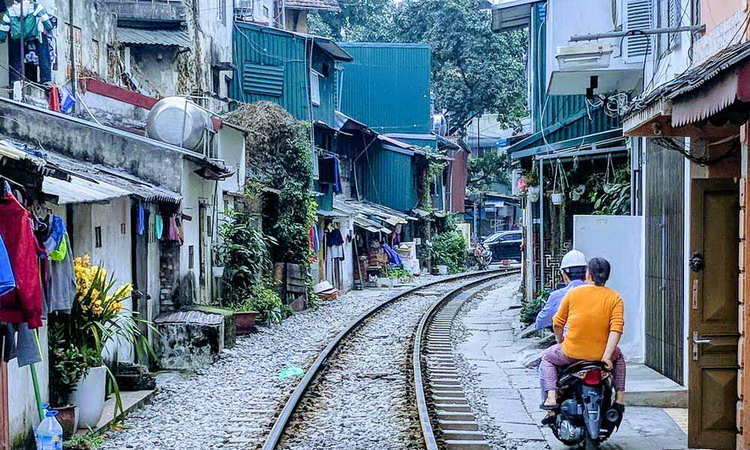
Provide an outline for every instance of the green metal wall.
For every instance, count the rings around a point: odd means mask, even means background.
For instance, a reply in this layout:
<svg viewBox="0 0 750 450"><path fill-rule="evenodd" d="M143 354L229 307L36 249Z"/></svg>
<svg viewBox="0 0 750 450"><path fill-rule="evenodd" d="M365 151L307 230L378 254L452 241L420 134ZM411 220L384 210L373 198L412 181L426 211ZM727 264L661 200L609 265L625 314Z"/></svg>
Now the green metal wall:
<svg viewBox="0 0 750 450"><path fill-rule="evenodd" d="M358 43L340 43L339 45L354 57L353 62L343 64L341 111L381 133L427 133L431 130L430 100L431 48L423 44Z"/></svg>
<svg viewBox="0 0 750 450"><path fill-rule="evenodd" d="M381 142L375 142L366 153L357 160L357 183L365 199L401 211L409 211L416 207L417 201L416 177L417 173L414 156L386 149Z"/></svg>
<svg viewBox="0 0 750 450"><path fill-rule="evenodd" d="M272 28L244 23L236 23L233 34L233 52L234 62L237 67L237 73L233 80L229 93L232 98L245 103L252 103L264 100L278 103L299 120L310 120L309 108L308 59L305 38ZM281 96L245 92L242 86L246 64L257 64L283 68L283 91ZM331 71L329 77L320 77L320 87L321 105L313 108L312 118L334 125L334 77L335 61L326 54L316 48L313 54L312 65L319 73L323 63L329 64Z"/></svg>

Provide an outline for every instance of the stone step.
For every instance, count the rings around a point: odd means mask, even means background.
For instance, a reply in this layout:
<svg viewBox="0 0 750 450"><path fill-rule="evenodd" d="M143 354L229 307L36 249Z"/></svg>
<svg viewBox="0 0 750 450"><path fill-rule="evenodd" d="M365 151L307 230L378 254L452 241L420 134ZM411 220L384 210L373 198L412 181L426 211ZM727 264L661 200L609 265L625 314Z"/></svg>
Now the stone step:
<svg viewBox="0 0 750 450"><path fill-rule="evenodd" d="M436 410L436 415L439 420L460 421L476 421L476 418L473 413L469 412L458 412L452 411Z"/></svg>
<svg viewBox="0 0 750 450"><path fill-rule="evenodd" d="M464 440L456 439L454 440L444 440L445 446L448 450L490 450L491 448L488 442L484 440Z"/></svg>
<svg viewBox="0 0 750 450"><path fill-rule="evenodd" d="M443 438L447 441L448 440L484 440L485 438L484 434L479 431L455 430L441 430Z"/></svg>
<svg viewBox="0 0 750 450"><path fill-rule="evenodd" d="M457 390L452 387L448 389L433 389L433 390L437 396L444 397L459 398L463 398L464 394L463 390Z"/></svg>
<svg viewBox="0 0 750 450"><path fill-rule="evenodd" d="M452 380L436 379L435 377L431 377L430 383L432 387L446 387L451 386L453 387L458 386L462 386L461 382L456 379L457 380Z"/></svg>
<svg viewBox="0 0 750 450"><path fill-rule="evenodd" d="M443 432L450 430L478 431L480 426L474 421L466 421L444 420L438 420L439 427Z"/></svg>
<svg viewBox="0 0 750 450"><path fill-rule="evenodd" d="M441 403L437 404L437 402L434 406L437 413L444 412L449 413L453 412L466 413L471 413L471 408L466 403L465 405L459 404Z"/></svg>

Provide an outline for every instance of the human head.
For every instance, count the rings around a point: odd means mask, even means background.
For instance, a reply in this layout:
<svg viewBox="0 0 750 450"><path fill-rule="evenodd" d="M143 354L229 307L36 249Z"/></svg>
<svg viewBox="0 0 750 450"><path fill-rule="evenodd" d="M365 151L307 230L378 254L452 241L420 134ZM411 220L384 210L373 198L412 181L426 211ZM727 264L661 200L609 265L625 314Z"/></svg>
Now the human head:
<svg viewBox="0 0 750 450"><path fill-rule="evenodd" d="M597 257L592 259L588 262L587 271L587 281L592 282L597 286L604 286L610 277L611 268L609 262L603 258Z"/></svg>
<svg viewBox="0 0 750 450"><path fill-rule="evenodd" d="M584 254L577 250L572 250L565 254L561 262L561 271L565 282L567 283L573 280L584 280L586 275L586 259Z"/></svg>

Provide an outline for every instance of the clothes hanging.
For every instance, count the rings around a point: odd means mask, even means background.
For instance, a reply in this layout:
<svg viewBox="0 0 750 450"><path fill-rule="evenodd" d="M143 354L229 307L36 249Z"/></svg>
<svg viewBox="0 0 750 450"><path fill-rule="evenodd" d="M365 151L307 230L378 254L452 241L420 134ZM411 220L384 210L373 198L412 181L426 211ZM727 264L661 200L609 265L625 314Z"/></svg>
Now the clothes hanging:
<svg viewBox="0 0 750 450"><path fill-rule="evenodd" d="M15 281L7 251L1 236L0 239L0 296L9 292L16 287Z"/></svg>
<svg viewBox="0 0 750 450"><path fill-rule="evenodd" d="M156 214L155 217L154 230L156 239L162 239L163 237L163 226L164 226L162 217L160 214Z"/></svg>
<svg viewBox="0 0 750 450"><path fill-rule="evenodd" d="M45 240L43 246L47 249L50 260L57 262L61 262L65 260L68 255L69 251L69 237L65 233L57 246L53 241L48 244ZM52 241L52 238L48 239Z"/></svg>
<svg viewBox="0 0 750 450"><path fill-rule="evenodd" d="M33 40L42 41L42 34L44 31L49 32L54 28L54 24L46 10L42 5L34 1L23 0L8 7L0 22L0 42L4 42L8 38L20 40Z"/></svg>
<svg viewBox="0 0 750 450"><path fill-rule="evenodd" d="M145 212L144 207L142 202L139 202L137 208L136 227L136 231L138 235L143 235L145 231L146 226L145 225Z"/></svg>
<svg viewBox="0 0 750 450"><path fill-rule="evenodd" d="M4 328L1 333L0 338L5 341L0 343L4 345L4 350L3 358L6 363L13 359L18 358L18 366L22 367L42 361L41 356L32 331L26 323L17 324L9 323L4 323L0 328Z"/></svg>
<svg viewBox="0 0 750 450"><path fill-rule="evenodd" d="M393 266L402 266L403 264L401 259L397 252L391 247L387 244L383 244L383 249L388 256L388 263Z"/></svg>
<svg viewBox="0 0 750 450"><path fill-rule="evenodd" d="M30 329L42 327L42 292L38 256L43 250L39 245L32 229L32 221L29 211L24 208L13 195L7 195L0 202L0 236L4 241L16 282L16 289L0 297L0 322L13 323L21 323L28 322Z"/></svg>
<svg viewBox="0 0 750 450"><path fill-rule="evenodd" d="M68 240L68 234L64 234L60 247L50 254L47 280L45 284L45 290L46 308L49 313L56 312L70 312L77 290L74 272L72 252ZM49 251L55 243L51 238L44 242L45 250ZM62 248L65 251L63 259L56 259L52 258L52 253L59 253Z"/></svg>
<svg viewBox="0 0 750 450"><path fill-rule="evenodd" d="M340 229L336 228L327 234L327 246L330 247L335 246L339 246L343 245L344 241L343 236Z"/></svg>
<svg viewBox="0 0 750 450"><path fill-rule="evenodd" d="M319 159L319 182L322 184L330 185L334 193L342 193L342 186L340 176L339 159L330 155Z"/></svg>

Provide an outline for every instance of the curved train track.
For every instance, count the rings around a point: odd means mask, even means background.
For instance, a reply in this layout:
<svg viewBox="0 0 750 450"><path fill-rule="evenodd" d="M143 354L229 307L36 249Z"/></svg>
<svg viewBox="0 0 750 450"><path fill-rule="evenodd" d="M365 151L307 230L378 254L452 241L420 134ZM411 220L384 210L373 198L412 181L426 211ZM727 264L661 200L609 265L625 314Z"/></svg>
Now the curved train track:
<svg viewBox="0 0 750 450"><path fill-rule="evenodd" d="M463 394L453 361L452 346L449 335L451 322L463 302L501 277L516 273L513 269L504 269L465 274L418 286L393 296L372 308L353 321L331 341L319 355L288 399L276 420L262 448L266 450L271 450L278 447L306 398L315 385L321 383L327 368L337 359L337 355L348 341L356 341L355 334L376 316L407 298L416 295L435 295L428 289L465 280L470 280L440 294L437 302L432 302L426 311L417 317L417 331L413 334L412 354L409 358L413 375L413 408L421 426L421 437L429 450L440 448L488 448L472 416Z"/></svg>

